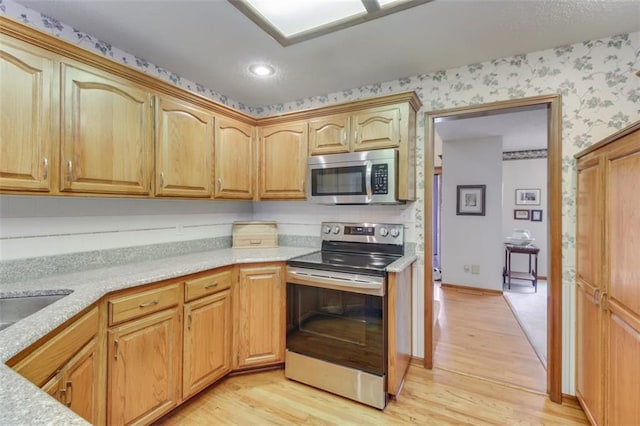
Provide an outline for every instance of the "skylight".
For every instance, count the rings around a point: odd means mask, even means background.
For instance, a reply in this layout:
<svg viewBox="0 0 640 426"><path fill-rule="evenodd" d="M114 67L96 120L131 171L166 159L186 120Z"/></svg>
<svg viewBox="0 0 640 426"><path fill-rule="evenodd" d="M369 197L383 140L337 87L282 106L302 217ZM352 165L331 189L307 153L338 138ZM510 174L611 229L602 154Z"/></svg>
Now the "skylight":
<svg viewBox="0 0 640 426"><path fill-rule="evenodd" d="M433 0L229 0L232 4L281 44L285 46L303 41L336 31L431 1Z"/></svg>

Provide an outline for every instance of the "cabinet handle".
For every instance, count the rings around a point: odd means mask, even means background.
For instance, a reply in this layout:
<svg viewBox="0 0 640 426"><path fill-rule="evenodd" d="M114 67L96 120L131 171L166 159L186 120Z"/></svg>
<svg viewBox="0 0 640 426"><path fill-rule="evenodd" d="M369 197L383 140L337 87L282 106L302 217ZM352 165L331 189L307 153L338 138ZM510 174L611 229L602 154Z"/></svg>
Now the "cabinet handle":
<svg viewBox="0 0 640 426"><path fill-rule="evenodd" d="M204 287L206 289L210 289L215 288L220 284L217 282L213 282L209 284Z"/></svg>
<svg viewBox="0 0 640 426"><path fill-rule="evenodd" d="M119 342L116 338L114 341L114 359L117 360L118 360Z"/></svg>
<svg viewBox="0 0 640 426"><path fill-rule="evenodd" d="M43 178L45 181L48 177L48 160L45 156L43 159Z"/></svg>
<svg viewBox="0 0 640 426"><path fill-rule="evenodd" d="M69 160L67 166L67 178L69 182L72 182L73 178L73 164L71 160Z"/></svg>
<svg viewBox="0 0 640 426"><path fill-rule="evenodd" d="M62 388L64 389L59 389L59 401L66 405L67 403L67 398L66 389Z"/></svg>
<svg viewBox="0 0 640 426"><path fill-rule="evenodd" d="M160 175L160 187L163 188L164 188L165 184L164 186L164 172L161 172Z"/></svg>
<svg viewBox="0 0 640 426"><path fill-rule="evenodd" d="M151 306L156 305L159 303L159 300L157 299L151 301L142 303L138 306L141 308L143 308Z"/></svg>
<svg viewBox="0 0 640 426"><path fill-rule="evenodd" d="M357 144L358 142L358 137L359 135L357 130L355 130L354 135L354 139Z"/></svg>
<svg viewBox="0 0 640 426"><path fill-rule="evenodd" d="M343 129L342 134L342 138L343 142L346 142L347 136L347 134L346 129Z"/></svg>
<svg viewBox="0 0 640 426"><path fill-rule="evenodd" d="M602 291L598 288L599 289L595 289L592 297L593 303L594 305L599 306L600 302L599 295L601 292Z"/></svg>
<svg viewBox="0 0 640 426"><path fill-rule="evenodd" d="M192 316L191 312L189 312L188 317L188 330L191 330L192 322Z"/></svg>
<svg viewBox="0 0 640 426"><path fill-rule="evenodd" d="M66 388L66 405L67 407L71 407L72 401L72 381L67 381L65 386Z"/></svg>

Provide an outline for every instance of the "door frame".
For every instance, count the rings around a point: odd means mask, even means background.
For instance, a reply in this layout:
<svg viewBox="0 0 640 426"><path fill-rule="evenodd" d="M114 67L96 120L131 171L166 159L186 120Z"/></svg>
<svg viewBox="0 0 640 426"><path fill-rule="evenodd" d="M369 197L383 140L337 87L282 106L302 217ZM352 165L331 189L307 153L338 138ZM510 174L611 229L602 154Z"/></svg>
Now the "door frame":
<svg viewBox="0 0 640 426"><path fill-rule="evenodd" d="M467 118L495 114L502 110L540 106L546 106L548 114L548 164L547 181L548 215L549 224L548 229L548 266L547 343L547 392L551 401L561 404L562 398L562 138L561 127L562 121L561 96L556 94L509 100L429 112L425 112L424 179L425 194L423 202L424 228L424 368L433 369L433 283L432 279L433 265L433 252L431 230L433 226L432 210L433 206L432 190L434 169L434 142L435 120L441 118Z"/></svg>

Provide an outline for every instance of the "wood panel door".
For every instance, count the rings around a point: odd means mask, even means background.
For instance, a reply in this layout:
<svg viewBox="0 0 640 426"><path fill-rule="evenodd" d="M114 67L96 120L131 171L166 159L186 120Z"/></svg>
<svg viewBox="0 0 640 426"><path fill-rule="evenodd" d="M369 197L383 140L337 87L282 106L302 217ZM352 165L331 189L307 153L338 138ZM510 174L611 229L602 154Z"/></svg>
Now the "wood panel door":
<svg viewBox="0 0 640 426"><path fill-rule="evenodd" d="M3 35L0 39L0 73L2 80L0 87L0 190L50 191L50 182L51 148L55 133L54 116L54 103L57 98L54 94L54 61L46 52Z"/></svg>
<svg viewBox="0 0 640 426"><path fill-rule="evenodd" d="M177 306L109 329L108 334L108 424L115 425L148 424L176 406L181 396L181 380L182 363L180 315Z"/></svg>
<svg viewBox="0 0 640 426"><path fill-rule="evenodd" d="M136 195L149 194L153 145L152 96L148 91L88 67L63 63L61 67L62 94L64 98L61 113L62 127L60 177L61 190L74 192L131 194Z"/></svg>
<svg viewBox="0 0 640 426"><path fill-rule="evenodd" d="M607 192L605 205L606 213L606 258L610 264L607 270L607 288L603 298L603 304L607 311L605 324L607 335L607 366L606 405L605 409L607 420L606 424L613 425L640 424L640 270L638 263L640 252L640 198L637 194L637 187L640 182L640 130L637 130L616 142L606 154L605 185Z"/></svg>
<svg viewBox="0 0 640 426"><path fill-rule="evenodd" d="M351 134L351 116L346 114L317 118L309 120L309 155L318 155L349 152L350 148Z"/></svg>
<svg viewBox="0 0 640 426"><path fill-rule="evenodd" d="M156 124L155 139L156 137L155 194L161 196L210 197L211 191L214 132L214 118L211 113L168 97L157 97L155 114Z"/></svg>
<svg viewBox="0 0 640 426"><path fill-rule="evenodd" d="M599 157L594 155L580 160L578 164L577 207L578 212L576 238L577 253L576 266L576 394L591 421L598 425L603 423L603 397L604 345L602 325L602 311L600 305L600 296L603 290L602 278L602 238L603 212L601 200L603 189L602 163Z"/></svg>
<svg viewBox="0 0 640 426"><path fill-rule="evenodd" d="M306 193L305 186L308 134L306 121L262 127L259 147L260 163L260 190L259 195L260 199L306 199Z"/></svg>
<svg viewBox="0 0 640 426"><path fill-rule="evenodd" d="M244 199L249 200L253 199L255 193L254 189L255 171L254 127L238 121L227 118L217 117L216 121L215 142L215 166L214 170L215 176L214 183L215 187L214 198L227 199Z"/></svg>
<svg viewBox="0 0 640 426"><path fill-rule="evenodd" d="M231 296L229 289L184 305L185 317L184 338L183 399L187 398L223 376L231 370L232 335Z"/></svg>
<svg viewBox="0 0 640 426"><path fill-rule="evenodd" d="M283 282L282 265L275 265L239 267L239 279L234 300L235 329L234 333L236 357L234 361L234 368L241 368L284 362L285 331L284 314L285 304L285 286Z"/></svg>
<svg viewBox="0 0 640 426"><path fill-rule="evenodd" d="M354 136L351 151L373 150L388 148L395 148L399 147L401 142L400 127L400 123L403 108L400 104L395 106L375 108L356 113L353 117L353 130Z"/></svg>

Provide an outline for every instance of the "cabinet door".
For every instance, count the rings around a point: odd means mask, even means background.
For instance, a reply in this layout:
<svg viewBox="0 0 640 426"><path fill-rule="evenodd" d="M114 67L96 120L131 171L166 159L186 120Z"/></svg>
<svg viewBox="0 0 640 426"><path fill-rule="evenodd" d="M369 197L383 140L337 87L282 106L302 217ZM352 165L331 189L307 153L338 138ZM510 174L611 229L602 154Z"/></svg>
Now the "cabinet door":
<svg viewBox="0 0 640 426"><path fill-rule="evenodd" d="M607 332L607 370L605 375L607 382L606 415L608 425L623 425L640 424L639 384L640 380L640 271L638 264L640 249L640 198L637 194L637 185L640 180L640 131L636 131L617 141L606 156L606 171L605 186L607 195L604 204L606 211L606 241L605 246L608 252L604 258L609 260L606 299L604 305L607 310L605 324Z"/></svg>
<svg viewBox="0 0 640 426"><path fill-rule="evenodd" d="M306 199L305 184L308 134L306 122L300 122L269 126L262 128L260 140L260 199Z"/></svg>
<svg viewBox="0 0 640 426"><path fill-rule="evenodd" d="M64 394L63 402L73 411L89 422L95 424L97 423L97 412L98 408L103 402L97 400L97 389L98 385L97 380L99 368L99 360L97 354L97 339L93 338L68 364L64 370L64 375L62 384L62 390Z"/></svg>
<svg viewBox="0 0 640 426"><path fill-rule="evenodd" d="M351 119L349 115L335 115L335 116L316 118L309 121L309 155L320 155L334 153L342 153L349 152L350 148L350 125Z"/></svg>
<svg viewBox="0 0 640 426"><path fill-rule="evenodd" d="M210 197L211 193L213 142L213 116L208 112L167 97L157 97L156 102L156 146L155 191L156 195L165 196Z"/></svg>
<svg viewBox="0 0 640 426"><path fill-rule="evenodd" d="M603 291L601 267L602 263L602 234L603 213L600 200L602 195L602 169L599 156L585 157L578 165L577 222L576 242L577 248L576 271L576 395L580 399L588 417L597 424L602 424L603 418L603 349L602 311L600 307L600 297Z"/></svg>
<svg viewBox="0 0 640 426"><path fill-rule="evenodd" d="M215 155L215 188L214 197L224 199L253 199L254 195L255 166L254 153L254 127L235 120L224 118L216 118Z"/></svg>
<svg viewBox="0 0 640 426"><path fill-rule="evenodd" d="M284 316L285 302L284 283L282 283L282 267L278 265L243 267L239 268L239 283L236 287L236 294L234 298L236 321L235 340L236 356L234 367L239 368L284 362L285 331Z"/></svg>
<svg viewBox="0 0 640 426"><path fill-rule="evenodd" d="M401 114L403 109L401 105L377 108L367 110L354 114L353 119L353 129L354 135L352 151L373 150L378 149L399 147L401 142L400 127Z"/></svg>
<svg viewBox="0 0 640 426"><path fill-rule="evenodd" d="M181 394L181 335L180 318L178 308L173 308L138 319L110 329L108 333L109 354L108 383L108 423L113 425L148 424L177 405Z"/></svg>
<svg viewBox="0 0 640 426"><path fill-rule="evenodd" d="M5 36L0 37L0 74L3 80L0 84L0 189L5 190L49 191L50 187L50 178L49 167L51 160L51 145L53 137L53 98L54 67L53 60L47 57L43 51Z"/></svg>
<svg viewBox="0 0 640 426"><path fill-rule="evenodd" d="M64 97L61 115L62 127L60 180L61 190L76 192L134 194L149 194L149 188L153 146L152 99L150 93L133 85L93 70L62 64L62 93Z"/></svg>
<svg viewBox="0 0 640 426"><path fill-rule="evenodd" d="M187 398L205 387L224 375L231 370L232 327L231 308L231 293L229 289L195 301L185 305L183 389L183 398Z"/></svg>

